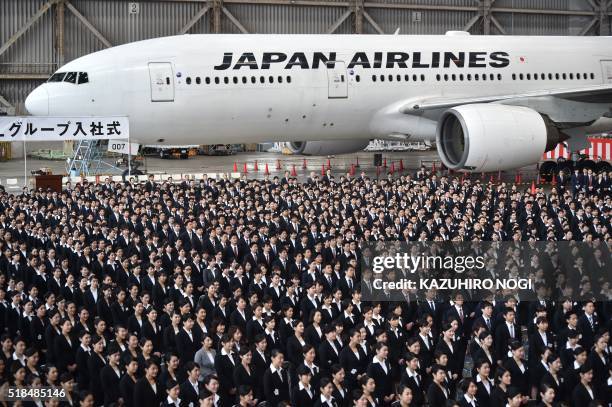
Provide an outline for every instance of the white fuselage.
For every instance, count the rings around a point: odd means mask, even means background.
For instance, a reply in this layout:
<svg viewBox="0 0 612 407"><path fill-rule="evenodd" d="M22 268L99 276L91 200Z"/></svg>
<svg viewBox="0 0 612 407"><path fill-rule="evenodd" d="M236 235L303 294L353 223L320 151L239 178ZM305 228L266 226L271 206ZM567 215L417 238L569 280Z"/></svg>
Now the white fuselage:
<svg viewBox="0 0 612 407"><path fill-rule="evenodd" d="M132 139L143 144L206 144L273 141L331 140L384 137L396 133L423 139L435 139L435 134L428 132L395 130L393 120L402 121L406 115L396 114L397 107L413 100L486 96L539 90L571 88L605 83L611 80L604 61L612 59L612 37L519 37L448 35L444 36L304 35L185 35L149 40L115 47L82 57L65 65L58 72L88 72L88 83L47 82L33 92L25 105L32 114L53 116L120 115L129 117ZM321 55L336 61L328 67ZM428 118L434 120L442 112L432 112Z"/></svg>

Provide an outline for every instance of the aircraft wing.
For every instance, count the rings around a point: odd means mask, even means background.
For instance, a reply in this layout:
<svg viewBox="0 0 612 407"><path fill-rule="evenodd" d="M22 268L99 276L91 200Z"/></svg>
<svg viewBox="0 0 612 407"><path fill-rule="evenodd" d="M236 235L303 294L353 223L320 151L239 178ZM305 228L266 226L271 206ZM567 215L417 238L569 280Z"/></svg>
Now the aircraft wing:
<svg viewBox="0 0 612 407"><path fill-rule="evenodd" d="M589 103L612 103L612 83L607 84L595 85L565 89L536 91L521 93L469 98L450 98L438 97L420 100L412 100L400 107L400 113L417 115L430 110L444 109L466 104L500 102L513 100L517 100L542 97L553 97L570 101Z"/></svg>

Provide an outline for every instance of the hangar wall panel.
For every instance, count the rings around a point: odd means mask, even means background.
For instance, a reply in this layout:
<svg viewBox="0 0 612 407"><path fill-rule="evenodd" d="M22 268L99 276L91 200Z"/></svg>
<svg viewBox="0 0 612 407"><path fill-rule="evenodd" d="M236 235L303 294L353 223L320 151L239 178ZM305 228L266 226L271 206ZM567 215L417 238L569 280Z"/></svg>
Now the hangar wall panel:
<svg viewBox="0 0 612 407"><path fill-rule="evenodd" d="M54 34L54 16L50 9L11 47L0 57L0 73L16 73L20 72L39 73L53 72L55 65ZM31 19L45 2L41 0L0 0L0 44L4 44L17 31Z"/></svg>

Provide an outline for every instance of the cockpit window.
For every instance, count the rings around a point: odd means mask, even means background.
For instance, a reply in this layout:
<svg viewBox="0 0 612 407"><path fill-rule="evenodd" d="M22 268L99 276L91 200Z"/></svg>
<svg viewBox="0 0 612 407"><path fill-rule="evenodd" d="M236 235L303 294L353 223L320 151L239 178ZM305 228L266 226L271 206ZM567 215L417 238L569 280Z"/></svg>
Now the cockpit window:
<svg viewBox="0 0 612 407"><path fill-rule="evenodd" d="M65 82L76 84L77 77L78 73L76 72L68 72L65 77L64 79L64 83Z"/></svg>
<svg viewBox="0 0 612 407"><path fill-rule="evenodd" d="M80 72L79 75L78 84L81 84L88 83L88 73L86 72Z"/></svg>
<svg viewBox="0 0 612 407"><path fill-rule="evenodd" d="M48 82L62 82L63 79L66 74L65 72L59 72L54 74L49 78Z"/></svg>

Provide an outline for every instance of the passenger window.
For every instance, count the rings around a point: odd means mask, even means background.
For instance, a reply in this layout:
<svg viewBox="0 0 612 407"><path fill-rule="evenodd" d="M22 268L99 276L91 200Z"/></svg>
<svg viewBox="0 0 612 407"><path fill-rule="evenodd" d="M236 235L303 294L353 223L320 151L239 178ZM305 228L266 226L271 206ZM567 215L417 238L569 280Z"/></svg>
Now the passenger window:
<svg viewBox="0 0 612 407"><path fill-rule="evenodd" d="M265 78L264 76L260 76L260 83L263 84L265 83Z"/></svg>
<svg viewBox="0 0 612 407"><path fill-rule="evenodd" d="M514 72L512 75L512 79L515 80L516 80L516 75Z"/></svg>
<svg viewBox="0 0 612 407"><path fill-rule="evenodd" d="M215 84L219 84L220 82L220 81L219 77L215 77Z"/></svg>
<svg viewBox="0 0 612 407"><path fill-rule="evenodd" d="M467 80L470 81L471 81L471 78L472 80L471 74L467 74Z"/></svg>
<svg viewBox="0 0 612 407"><path fill-rule="evenodd" d="M536 72L534 75L534 80L538 80L538 75Z"/></svg>
<svg viewBox="0 0 612 407"><path fill-rule="evenodd" d="M286 79L287 83L291 83L292 79L291 76L287 76ZM359 80L359 75L357 75L357 80L359 83L360 78Z"/></svg>
<svg viewBox="0 0 612 407"><path fill-rule="evenodd" d="M201 83L201 79L200 77L196 77L196 84L200 85Z"/></svg>
<svg viewBox="0 0 612 407"><path fill-rule="evenodd" d="M186 84L189 85L190 85L192 81L191 78L192 77L187 77L186 80Z"/></svg>
<svg viewBox="0 0 612 407"><path fill-rule="evenodd" d="M444 74L444 80L447 81L448 81L448 78L449 80L448 74Z"/></svg>
<svg viewBox="0 0 612 407"><path fill-rule="evenodd" d="M594 73L591 73L590 76L591 79L595 79L595 77Z"/></svg>
<svg viewBox="0 0 612 407"><path fill-rule="evenodd" d="M501 74L497 74L497 78L498 80L502 80L502 75Z"/></svg>
<svg viewBox="0 0 612 407"><path fill-rule="evenodd" d="M384 82L385 78L384 75L380 75L380 81L383 82Z"/></svg>
<svg viewBox="0 0 612 407"><path fill-rule="evenodd" d="M441 80L441 78L440 74L437 74L436 76L436 80L439 81Z"/></svg>
<svg viewBox="0 0 612 407"><path fill-rule="evenodd" d="M464 75L462 74L459 75L459 80L462 81L464 80Z"/></svg>
<svg viewBox="0 0 612 407"><path fill-rule="evenodd" d="M77 77L77 73L75 72L68 72L65 77L64 79L64 83L65 82L76 84Z"/></svg>
<svg viewBox="0 0 612 407"><path fill-rule="evenodd" d="M376 75L372 75L372 81L375 82L376 82L377 78Z"/></svg>
<svg viewBox="0 0 612 407"><path fill-rule="evenodd" d="M356 78L356 82L360 82L360 75L356 75L355 80ZM287 82L291 82L289 80L289 77L287 77Z"/></svg>
<svg viewBox="0 0 612 407"><path fill-rule="evenodd" d="M555 79L558 80L560 79L560 77L559 73L556 73L555 75Z"/></svg>
<svg viewBox="0 0 612 407"><path fill-rule="evenodd" d="M420 77L421 81L425 81L425 75L423 74L422 73Z"/></svg>
<svg viewBox="0 0 612 407"><path fill-rule="evenodd" d="M494 80L495 79L494 74L490 74L489 76L490 80Z"/></svg>
<svg viewBox="0 0 612 407"><path fill-rule="evenodd" d="M566 73L563 73L562 75L562 79L565 80L567 79L567 77Z"/></svg>
<svg viewBox="0 0 612 407"><path fill-rule="evenodd" d="M388 79L390 83L391 82L393 81L393 76L392 75L388 75Z"/></svg>
<svg viewBox="0 0 612 407"><path fill-rule="evenodd" d="M283 78L282 76L278 76L277 81L279 82L277 83L281 83L283 82Z"/></svg>
<svg viewBox="0 0 612 407"><path fill-rule="evenodd" d="M569 79L572 80L574 79L574 77L573 73L569 73Z"/></svg>
<svg viewBox="0 0 612 407"><path fill-rule="evenodd" d="M396 76L398 82L402 81L401 80L401 75L398 74L397 77Z"/></svg>
<svg viewBox="0 0 612 407"><path fill-rule="evenodd" d="M166 77L166 84L169 85L170 85L170 78L168 77Z"/></svg>
<svg viewBox="0 0 612 407"><path fill-rule="evenodd" d="M245 84L248 82L247 77L244 77L243 75L242 79L242 83Z"/></svg>
<svg viewBox="0 0 612 407"><path fill-rule="evenodd" d="M48 80L48 82L62 82L64 77L67 74L64 72L60 72L62 73L56 73L51 76Z"/></svg>
<svg viewBox="0 0 612 407"><path fill-rule="evenodd" d="M407 83L409 80L409 75L404 75L404 79Z"/></svg>
<svg viewBox="0 0 612 407"><path fill-rule="evenodd" d="M454 74L451 75L452 81L455 81L456 79L456 75Z"/></svg>
<svg viewBox="0 0 612 407"><path fill-rule="evenodd" d="M274 83L274 78L273 76L269 76L269 78L268 78L270 83Z"/></svg>
<svg viewBox="0 0 612 407"><path fill-rule="evenodd" d="M256 84L257 80L256 77L252 76L251 78L251 82L252 84Z"/></svg>
<svg viewBox="0 0 612 407"><path fill-rule="evenodd" d="M206 77L205 79L205 83L208 84L210 84L211 80L210 82L210 77Z"/></svg>
<svg viewBox="0 0 612 407"><path fill-rule="evenodd" d="M581 78L581 74L579 73L576 74L576 79L580 80Z"/></svg>
<svg viewBox="0 0 612 407"><path fill-rule="evenodd" d="M475 74L474 78L477 82L479 79L479 74Z"/></svg>
<svg viewBox="0 0 612 407"><path fill-rule="evenodd" d="M233 79L233 83L236 84L238 83L238 77L235 77L234 75Z"/></svg>
<svg viewBox="0 0 612 407"><path fill-rule="evenodd" d="M88 73L86 72L81 72L79 75L78 84L81 84L88 83Z"/></svg>

